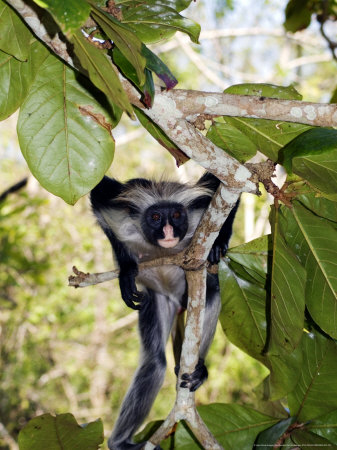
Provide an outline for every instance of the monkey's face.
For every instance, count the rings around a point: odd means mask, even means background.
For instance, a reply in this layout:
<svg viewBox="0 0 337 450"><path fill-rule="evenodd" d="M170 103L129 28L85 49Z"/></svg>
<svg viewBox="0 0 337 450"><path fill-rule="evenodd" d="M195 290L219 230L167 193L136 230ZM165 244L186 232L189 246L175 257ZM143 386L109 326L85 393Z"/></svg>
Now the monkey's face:
<svg viewBox="0 0 337 450"><path fill-rule="evenodd" d="M186 209L181 204L172 202L160 202L148 208L145 212L142 222L142 228L145 236L151 244L165 248L174 248L184 237L188 228L188 218Z"/></svg>

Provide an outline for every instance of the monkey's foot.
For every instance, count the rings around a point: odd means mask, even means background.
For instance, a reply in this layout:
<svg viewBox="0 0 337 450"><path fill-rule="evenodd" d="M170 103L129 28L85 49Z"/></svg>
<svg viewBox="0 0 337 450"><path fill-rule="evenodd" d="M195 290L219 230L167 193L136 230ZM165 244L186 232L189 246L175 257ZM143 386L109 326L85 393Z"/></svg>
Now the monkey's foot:
<svg viewBox="0 0 337 450"><path fill-rule="evenodd" d="M195 368L194 372L190 374L186 373L182 374L182 381L179 387L188 388L192 392L196 391L204 382L208 377L208 372L203 359L200 358L198 363ZM175 369L176 375L180 369L177 365Z"/></svg>

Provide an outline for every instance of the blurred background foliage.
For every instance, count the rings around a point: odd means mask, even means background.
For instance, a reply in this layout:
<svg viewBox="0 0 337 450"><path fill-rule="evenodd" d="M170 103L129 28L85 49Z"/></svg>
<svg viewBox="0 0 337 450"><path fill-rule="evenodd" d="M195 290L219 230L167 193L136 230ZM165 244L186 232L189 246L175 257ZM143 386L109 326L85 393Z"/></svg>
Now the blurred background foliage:
<svg viewBox="0 0 337 450"><path fill-rule="evenodd" d="M20 153L15 132L16 114L0 124L0 194L24 177L29 176L27 187L7 196L0 206L0 450L17 449L16 439L18 431L31 417L44 412L59 413L71 411L80 423L92 421L101 416L108 434L137 363L138 353L137 314L129 310L121 299L116 281L75 291L66 284L73 265L84 271L96 272L109 270L112 265L110 245L96 225L87 199L83 198L73 207L44 191L31 176ZM172 39L152 49L164 60L179 81L179 88L218 91L240 82L260 82L286 85L293 83L306 101L329 101L335 88L336 64L325 40L319 33L319 26L315 21L306 29L293 34L286 33L283 27L285 2L280 0L200 1L192 3L185 15L202 24L201 47L190 43L187 37L179 33ZM253 390L267 374L267 370L228 342L219 328L208 358L209 381L198 390L197 400L200 404L214 402L238 402L258 408ZM123 180L137 176L150 177L174 177L184 181L196 179L202 171L192 161L177 169L172 157L135 122L124 119L116 130L116 155L109 174ZM238 245L268 232L268 198L245 195L236 221L232 245ZM169 351L169 366L166 379L149 419L164 418L174 401L175 381L172 356Z"/></svg>

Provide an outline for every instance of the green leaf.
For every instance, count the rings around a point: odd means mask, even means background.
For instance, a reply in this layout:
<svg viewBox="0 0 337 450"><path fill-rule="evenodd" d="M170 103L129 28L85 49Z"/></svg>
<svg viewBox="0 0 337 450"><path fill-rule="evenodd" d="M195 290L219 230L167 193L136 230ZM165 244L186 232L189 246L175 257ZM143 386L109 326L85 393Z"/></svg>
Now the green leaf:
<svg viewBox="0 0 337 450"><path fill-rule="evenodd" d="M133 31L127 26L121 23L112 16L91 3L93 8L92 14L94 19L101 27L108 37L110 38L136 70L139 84L143 85L145 81L145 76L144 72L146 63L146 59L142 54L142 43Z"/></svg>
<svg viewBox="0 0 337 450"><path fill-rule="evenodd" d="M165 0L165 5L166 5L174 9L179 12L187 8L193 1L194 0ZM116 0L115 2L117 6L123 6L123 3L130 0Z"/></svg>
<svg viewBox="0 0 337 450"><path fill-rule="evenodd" d="M226 254L230 259L230 267L233 267L233 263L236 263L235 268L243 268L242 274L243 278L249 281L257 283L264 287L266 282L267 266L267 260L270 244L270 237L268 234L247 243L230 249Z"/></svg>
<svg viewBox="0 0 337 450"><path fill-rule="evenodd" d="M26 61L28 57L29 49L29 44L33 35L16 13L2 0L0 0L0 27L1 31L0 38L0 49L4 52L15 57L17 60Z"/></svg>
<svg viewBox="0 0 337 450"><path fill-rule="evenodd" d="M19 435L19 444L20 450L84 450L97 450L104 440L103 427L102 421L98 420L82 426L79 425L72 414L67 413L54 416L48 414L44 414L33 419L22 429Z"/></svg>
<svg viewBox="0 0 337 450"><path fill-rule="evenodd" d="M270 371L270 375L265 382L266 390L265 397L274 400L282 397L292 390L297 381L299 374L298 370L301 363L301 348L298 347L291 353L282 346L277 346L272 354L266 354L267 334L267 322L266 309L270 303L267 295L269 291L261 281L263 277L261 273L261 267L267 269L268 239L265 239L265 255L260 251L258 258L265 258L264 262L254 263L256 249L249 243L253 256L248 255L242 255L242 265L231 261L230 265L234 270L230 270L224 263L220 263L219 270L220 289L222 302L222 308L220 314L220 322L225 333L229 340L248 354L263 363ZM263 240L258 243L258 247L263 245Z"/></svg>
<svg viewBox="0 0 337 450"><path fill-rule="evenodd" d="M310 422L308 426L309 430L323 437L327 438L331 442L337 446L337 409L329 413L319 417Z"/></svg>
<svg viewBox="0 0 337 450"><path fill-rule="evenodd" d="M90 13L90 7L85 1L81 0L32 0L39 6L48 10L60 27L64 34L68 35L69 38L71 35L83 25L88 18Z"/></svg>
<svg viewBox="0 0 337 450"><path fill-rule="evenodd" d="M152 106L155 94L155 89L153 81L152 72L146 68L145 71L146 80L142 87L139 83L137 74L135 68L131 64L125 57L117 47L113 50L113 56L114 64L118 66L119 70L143 93L142 100L146 106L150 108Z"/></svg>
<svg viewBox="0 0 337 450"><path fill-rule="evenodd" d="M223 92L230 94L249 95L253 95L261 97L275 98L287 100L302 100L302 96L292 85L285 87L271 84L257 83L243 83L230 86Z"/></svg>
<svg viewBox="0 0 337 450"><path fill-rule="evenodd" d="M294 33L298 31L308 27L310 24L312 11L308 7L309 0L290 0L287 5L285 13L286 17L284 24L285 29Z"/></svg>
<svg viewBox="0 0 337 450"><path fill-rule="evenodd" d="M222 308L220 314L220 322L225 333L230 341L254 358L264 362L265 360L262 354L265 346L267 326L265 312L266 298L266 291L262 287L247 281L239 277L221 262L219 269L219 275L222 304Z"/></svg>
<svg viewBox="0 0 337 450"><path fill-rule="evenodd" d="M261 152L274 161L278 161L279 153L283 146L311 127L302 124L290 123L279 121L273 121L261 119L251 119L230 117L226 117L225 120L227 124L237 129L249 139ZM230 87L224 91L225 93L247 95L253 95L272 98L276 98L294 100L298 100L302 98L300 94L291 86L285 87L266 84L239 84Z"/></svg>
<svg viewBox="0 0 337 450"><path fill-rule="evenodd" d="M21 105L25 98L40 66L48 56L49 52L44 46L34 39L32 38L30 46L29 44L28 62L23 62L19 61L12 56L6 53L0 52L0 120L4 120L17 110Z"/></svg>
<svg viewBox="0 0 337 450"><path fill-rule="evenodd" d="M157 125L153 122L139 109L135 107L134 110L137 117L140 122L145 129L165 148L175 157L178 166L186 162L189 158L175 145Z"/></svg>
<svg viewBox="0 0 337 450"><path fill-rule="evenodd" d="M308 194L297 196L296 199L298 201L302 204L308 209L312 211L316 215L322 217L329 220L333 222L337 222L337 203L322 197L317 197L311 193L310 195Z"/></svg>
<svg viewBox="0 0 337 450"><path fill-rule="evenodd" d="M325 450L328 448L332 448L331 442L328 440L314 433L308 431L304 429L294 430L291 434L291 440L293 444L297 444L300 448L304 448L307 450Z"/></svg>
<svg viewBox="0 0 337 450"><path fill-rule="evenodd" d="M305 179L313 186L325 194L329 195L332 200L337 200L337 130L320 128L315 128L303 133L282 149L283 157L283 164L289 174L293 172Z"/></svg>
<svg viewBox="0 0 337 450"><path fill-rule="evenodd" d="M224 123L216 122L209 128L206 137L212 141L216 145L226 151L230 155L234 157L239 161L243 163L245 162L254 156L258 150L258 147L243 133L240 130L226 122L225 118Z"/></svg>
<svg viewBox="0 0 337 450"><path fill-rule="evenodd" d="M122 22L128 25L144 43L155 43L171 37L178 31L188 34L194 43L198 43L200 31L200 25L195 22L180 15L171 5L175 6L180 3L180 7L187 3L169 2L165 0L148 0L145 2L140 2L137 0L127 0L118 4L121 8L123 16Z"/></svg>
<svg viewBox="0 0 337 450"><path fill-rule="evenodd" d="M288 401L291 415L296 415L299 421L305 422L337 409L337 380L336 376L337 368L337 346L335 342L326 338L317 332L304 333L302 342L303 352L303 361L300 370L300 377L298 383L292 393L288 395Z"/></svg>
<svg viewBox="0 0 337 450"><path fill-rule="evenodd" d="M103 109L88 90L83 87L81 79L77 81L75 72L68 68L51 54L42 64L28 95L21 108L18 123L18 135L21 149L32 173L46 189L54 194L63 198L67 203L74 204L76 200L91 190L101 179L112 162L114 150L114 143L111 133L112 121L109 117L107 110Z"/></svg>
<svg viewBox="0 0 337 450"><path fill-rule="evenodd" d="M311 126L300 124L260 119L239 118L231 117L226 117L226 122L239 130L251 140L259 150L262 153L275 162L279 162L279 152L287 143L291 141L297 136L308 130Z"/></svg>
<svg viewBox="0 0 337 450"><path fill-rule="evenodd" d="M273 236L272 280L271 287L271 319L268 354L278 354L281 346L287 352L292 352L300 342L302 335L304 323L306 271L301 264L294 253L287 245L285 241L285 235L287 231L289 221L294 219L289 211L288 207L281 207L275 211L272 218Z"/></svg>
<svg viewBox="0 0 337 450"><path fill-rule="evenodd" d="M260 433L254 445L254 450L262 450L266 448L274 449L274 445L285 432L286 432L290 425L291 425L295 422L296 418L291 417L286 419L285 419L278 422L270 428L265 430Z"/></svg>
<svg viewBox="0 0 337 450"><path fill-rule="evenodd" d="M131 105L119 79L112 65L111 61L106 54L106 52L101 50L90 44L79 30L73 37L72 39L77 57L78 57L83 68L87 70L91 81L100 90L114 103L123 110L127 112L132 116L133 114L133 110Z"/></svg>
<svg viewBox="0 0 337 450"><path fill-rule="evenodd" d="M162 62L160 58L144 45L142 45L142 53L146 60L146 67L150 70L156 73L157 76L164 82L167 89L172 89L178 82L166 65Z"/></svg>
<svg viewBox="0 0 337 450"><path fill-rule="evenodd" d="M224 448L229 449L251 450L257 435L263 430L275 424L278 420L247 407L235 404L224 404L217 403L198 407L198 411L206 425L210 430L217 440ZM175 434L175 448L182 450L192 450L201 448L182 424L180 423Z"/></svg>
<svg viewBox="0 0 337 450"><path fill-rule="evenodd" d="M297 257L307 271L306 298L306 304L312 317L319 326L327 333L334 338L337 338L337 283L336 272L337 250L337 231L335 226L327 220L317 216L305 208L299 202L294 202L293 215L296 225L290 224L286 233L287 244L291 246Z"/></svg>

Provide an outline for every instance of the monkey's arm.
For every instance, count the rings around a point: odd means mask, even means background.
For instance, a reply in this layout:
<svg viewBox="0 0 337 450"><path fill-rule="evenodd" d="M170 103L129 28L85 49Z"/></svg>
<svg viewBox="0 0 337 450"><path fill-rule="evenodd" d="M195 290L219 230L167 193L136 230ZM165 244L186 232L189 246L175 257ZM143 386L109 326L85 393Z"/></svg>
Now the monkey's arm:
<svg viewBox="0 0 337 450"><path fill-rule="evenodd" d="M233 223L235 218L236 213L239 206L239 199L228 216L220 231L218 236L214 242L214 243L208 257L208 261L212 264L218 264L220 260L221 256L225 256L228 248L230 238L232 234Z"/></svg>
<svg viewBox="0 0 337 450"><path fill-rule="evenodd" d="M123 191L123 185L115 180L105 176L102 180L92 191L90 197L93 210L99 224L108 238L112 247L120 270L119 281L122 298L127 305L133 309L140 309L140 305L135 304L141 301L143 297L142 293L138 292L136 286L135 279L138 273L138 264L136 258L128 249L125 244L118 239L113 231L111 226L114 222L114 216L115 198Z"/></svg>
<svg viewBox="0 0 337 450"><path fill-rule="evenodd" d="M126 305L133 309L138 310L141 308L141 304L135 304L141 302L143 298L143 294L137 290L135 279L138 274L138 264L134 256L130 253L125 245L117 239L110 229L104 230L111 244L120 269L119 276L119 282L121 295Z"/></svg>

